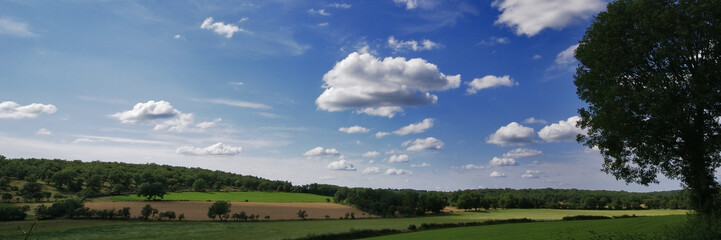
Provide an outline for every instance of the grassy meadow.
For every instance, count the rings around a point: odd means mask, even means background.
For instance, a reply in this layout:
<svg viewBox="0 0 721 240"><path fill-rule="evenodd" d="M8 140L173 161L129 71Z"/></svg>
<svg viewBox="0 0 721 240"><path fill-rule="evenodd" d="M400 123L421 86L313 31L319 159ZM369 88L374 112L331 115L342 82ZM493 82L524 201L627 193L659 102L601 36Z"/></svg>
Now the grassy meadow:
<svg viewBox="0 0 721 240"><path fill-rule="evenodd" d="M558 220L565 216L580 215L602 215L607 216L634 215L646 217L598 220L545 222L510 224L435 230L388 236L384 239L440 239L450 239L445 231L452 232L459 239L476 239L481 236L486 239L585 239L593 231L598 233L615 232L621 233L650 232L658 232L671 226L680 224L686 220L686 210L640 210L618 211L532 209L509 209L484 212L457 212L445 215L409 218L386 218L342 220L270 221L244 222L138 221L92 220L55 220L39 221L33 231L31 239L186 239L235 238L262 239L277 239L302 237L306 235L349 231L353 229L395 229L406 230L411 223L418 226L424 223L451 223L484 221L494 219L530 218L536 220ZM5 222L0 225L0 239L17 239L22 238L20 229L27 229L33 222L27 221Z"/></svg>
<svg viewBox="0 0 721 240"><path fill-rule="evenodd" d="M686 217L677 215L629 218L598 220L558 221L492 225L488 226L466 227L444 229L424 231L369 238L375 240L386 240L392 239L396 240L443 239L479 239L490 240L513 239L606 239L611 235L615 239L627 239L631 237L642 237L646 239L657 239L665 233L665 229L671 229L684 223Z"/></svg>
<svg viewBox="0 0 721 240"><path fill-rule="evenodd" d="M245 201L252 202L284 203L299 202L326 202L326 199L332 201L331 197L312 194L302 193L270 192L173 192L165 195L162 200L169 201L220 201L243 202ZM145 197L139 197L135 195L123 195L110 197L110 201L144 201ZM107 198L103 198L98 201L108 200Z"/></svg>

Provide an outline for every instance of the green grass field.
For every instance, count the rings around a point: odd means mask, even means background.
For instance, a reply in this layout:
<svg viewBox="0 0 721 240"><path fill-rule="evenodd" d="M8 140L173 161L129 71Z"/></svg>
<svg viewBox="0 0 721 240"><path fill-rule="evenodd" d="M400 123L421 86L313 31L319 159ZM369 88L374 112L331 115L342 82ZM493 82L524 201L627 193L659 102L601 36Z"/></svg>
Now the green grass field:
<svg viewBox="0 0 721 240"><path fill-rule="evenodd" d="M221 201L242 202L246 201L253 202L270 202L274 203L297 202L326 202L326 198L332 201L331 197L317 195L304 193L265 192L181 192L179 193L169 193L164 196L163 200L174 201ZM112 196L111 201L143 201L146 199L135 195Z"/></svg>
<svg viewBox="0 0 721 240"><path fill-rule="evenodd" d="M659 239L666 229L671 229L684 223L686 216L667 216L645 217L599 220L562 221L507 224L434 230L384 236L368 239L379 240L392 239L396 240L441 239L480 239L489 240L512 239L589 239L593 238L604 239L609 236L613 236L617 239L627 239L627 235L636 236L642 236L646 239Z"/></svg>
<svg viewBox="0 0 721 240"><path fill-rule="evenodd" d="M586 236L583 232L600 229L617 229L621 231L635 231L639 228L647 228L651 231L658 231L665 228L662 223L673 225L681 224L686 218L686 212L681 210L598 211L586 210L519 209L518 209L484 212L463 212L437 216L409 218L390 218L343 220L284 221L254 222L204 222L152 221L148 222L134 221L82 220L51 220L38 222L31 239L171 239L245 238L250 239L272 239L295 238L313 234L340 232L346 232L352 229L407 229L410 224L419 225L423 223L452 223L482 221L490 219L506 219L526 217L539 220L558 220L564 216L579 215L646 215L651 216L676 214L672 216L604 220L549 222L486 226L477 228L501 228L507 231L517 231L526 232L541 231L538 236L557 233L569 236ZM20 228L26 229L33 223L29 221L21 222L3 222L0 226L0 239L18 239L22 238ZM498 235L489 231L481 233L470 232L471 239L478 239L479 234ZM451 231L457 231L476 228L477 227L447 229ZM434 234L436 230L419 233ZM524 239L510 236L506 239ZM403 235L394 235L391 237L406 237ZM556 239L574 239L565 237ZM555 233L546 229L554 229ZM453 239L443 237L440 239Z"/></svg>

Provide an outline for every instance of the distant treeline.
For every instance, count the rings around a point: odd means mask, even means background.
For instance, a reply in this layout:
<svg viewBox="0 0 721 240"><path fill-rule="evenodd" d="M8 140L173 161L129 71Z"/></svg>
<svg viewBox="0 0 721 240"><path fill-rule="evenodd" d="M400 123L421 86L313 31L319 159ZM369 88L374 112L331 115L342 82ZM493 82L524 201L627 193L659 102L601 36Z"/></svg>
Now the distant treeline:
<svg viewBox="0 0 721 240"><path fill-rule="evenodd" d="M686 191L678 191L643 193L635 193L620 191L601 191L566 189L484 189L449 192L386 189L352 188L323 184L311 184L294 187L290 182L269 180L257 177L204 169L152 164L136 164L94 161L90 162L42 159L8 159L0 154L0 190L5 201L22 198L26 201L32 200L39 201L50 198L49 192L42 190L41 181L53 187L59 192L72 193L82 198L109 195L142 193L145 187L152 186L162 188L159 192L190 191L250 191L310 193L331 197L335 202L351 205L369 213L382 216L405 216L439 212L447 206L453 206L465 210L480 210L500 208L552 208L575 209L654 209L659 208L684 209L688 207ZM12 180L22 180L27 182L21 187L9 185ZM67 196L60 195L61 200Z"/></svg>

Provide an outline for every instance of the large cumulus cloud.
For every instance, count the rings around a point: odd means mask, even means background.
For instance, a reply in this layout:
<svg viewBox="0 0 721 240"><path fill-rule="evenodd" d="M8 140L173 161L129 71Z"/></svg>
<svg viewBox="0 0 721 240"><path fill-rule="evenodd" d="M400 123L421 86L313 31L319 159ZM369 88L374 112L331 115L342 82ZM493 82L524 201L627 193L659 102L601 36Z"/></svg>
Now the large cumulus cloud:
<svg viewBox="0 0 721 240"><path fill-rule="evenodd" d="M354 52L338 63L329 71L323 77L325 91L315 100L319 109L330 111L340 111L350 109L358 109L357 113L375 113L371 115L380 115L385 112L385 116L390 117L397 112L404 106L413 106L433 104L438 101L438 97L430 92L459 88L461 81L460 75L448 76L440 72L437 66L419 58L408 59L401 57L387 57L382 60L368 53L362 53ZM378 111L380 109L388 110L390 108L395 111Z"/></svg>

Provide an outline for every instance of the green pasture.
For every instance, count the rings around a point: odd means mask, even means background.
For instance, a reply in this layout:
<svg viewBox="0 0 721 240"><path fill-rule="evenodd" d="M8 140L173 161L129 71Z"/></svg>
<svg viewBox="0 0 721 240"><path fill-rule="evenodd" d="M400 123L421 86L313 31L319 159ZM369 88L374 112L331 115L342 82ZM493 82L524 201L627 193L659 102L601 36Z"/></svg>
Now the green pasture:
<svg viewBox="0 0 721 240"><path fill-rule="evenodd" d="M569 221L496 225L480 227L454 228L449 231L464 231L477 228L505 227L506 231L520 231L524 232L543 231L538 234L566 234L566 236L575 236L576 232L601 231L605 229L616 229L620 231L639 230L646 227L652 231L659 231L666 228L662 224L677 225L686 220L686 211L678 210L599 211L588 210L517 209L483 212L460 212L438 216L407 218L387 218L344 220L270 221L246 222L230 222L128 221L94 220L55 220L39 221L30 239L174 239L201 239L224 238L271 239L295 238L313 234L347 232L353 229L406 229L412 224L419 226L423 223L451 223L483 221L493 219L529 218L539 220L558 220L564 216L579 215L603 215L610 216L627 215L648 216L669 215L674 216L628 218L607 220ZM3 222L0 226L0 239L21 239L21 229L26 229L32 224L31 220L20 222ZM582 237L554 238L557 239L583 239ZM420 233L434 234L434 230ZM392 236L405 238L405 234ZM484 232L490 236L498 233ZM544 229L554 229L555 233ZM477 240L479 235L470 238ZM439 239L438 237L432 237L428 239ZM454 239L443 237L441 239ZM511 236L507 239L515 239Z"/></svg>
<svg viewBox="0 0 721 240"><path fill-rule="evenodd" d="M660 239L667 229L671 230L678 226L683 224L686 218L685 216L657 216L655 217L645 217L597 220L558 221L493 225L488 226L466 227L433 230L383 236L369 239L378 240L392 239L396 240L449 239L480 239L489 240L512 239L607 239L614 236L614 239L627 239L631 237L642 237L646 239Z"/></svg>
<svg viewBox="0 0 721 240"><path fill-rule="evenodd" d="M326 202L326 199L332 200L332 197L303 193L268 192L180 192L176 193L169 193L163 196L163 200L172 201L220 201L243 202L247 200L249 202L267 202L278 203L301 202ZM110 197L112 201L144 201L145 197L139 197L135 195L123 195Z"/></svg>

